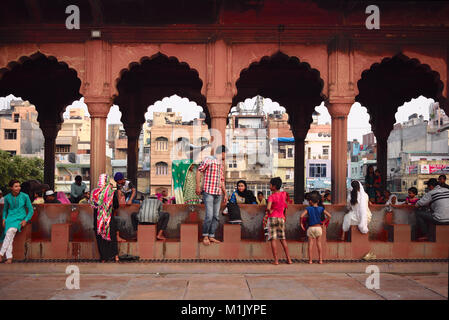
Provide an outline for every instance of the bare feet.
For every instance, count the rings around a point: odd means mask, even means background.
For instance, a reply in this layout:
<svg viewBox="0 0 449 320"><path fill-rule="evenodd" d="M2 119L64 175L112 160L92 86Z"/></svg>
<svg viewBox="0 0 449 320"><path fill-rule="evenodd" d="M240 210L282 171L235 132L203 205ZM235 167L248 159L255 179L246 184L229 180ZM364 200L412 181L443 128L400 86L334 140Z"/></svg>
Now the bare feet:
<svg viewBox="0 0 449 320"><path fill-rule="evenodd" d="M293 263L291 259L288 259L287 262L287 264L292 264Z"/></svg>
<svg viewBox="0 0 449 320"><path fill-rule="evenodd" d="M275 265L279 265L279 262L276 260L271 264Z"/></svg>
<svg viewBox="0 0 449 320"><path fill-rule="evenodd" d="M222 242L214 238L209 238L210 242L215 243L219 243Z"/></svg>
<svg viewBox="0 0 449 320"><path fill-rule="evenodd" d="M5 263L7 264L11 264L12 262L12 258L8 259L7 260Z"/></svg>
<svg viewBox="0 0 449 320"><path fill-rule="evenodd" d="M323 261L321 260L319 260L319 264L323 264Z"/></svg>
<svg viewBox="0 0 449 320"><path fill-rule="evenodd" d="M208 237L204 237L203 242L203 244L207 246L210 245L210 242Z"/></svg>
<svg viewBox="0 0 449 320"><path fill-rule="evenodd" d="M313 261L311 260L309 260L309 264L313 264Z"/></svg>
<svg viewBox="0 0 449 320"><path fill-rule="evenodd" d="M167 238L162 235L158 235L157 238L157 240L167 240L165 239Z"/></svg>
<svg viewBox="0 0 449 320"><path fill-rule="evenodd" d="M119 257L117 256L115 256L115 262L119 262Z"/></svg>

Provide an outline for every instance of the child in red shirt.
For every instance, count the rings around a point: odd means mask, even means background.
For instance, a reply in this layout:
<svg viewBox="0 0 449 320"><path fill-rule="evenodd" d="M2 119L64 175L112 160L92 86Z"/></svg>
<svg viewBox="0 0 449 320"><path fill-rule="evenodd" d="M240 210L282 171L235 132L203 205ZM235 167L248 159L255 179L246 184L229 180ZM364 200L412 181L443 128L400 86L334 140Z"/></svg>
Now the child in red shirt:
<svg viewBox="0 0 449 320"><path fill-rule="evenodd" d="M276 239L279 239L284 249L287 259L287 264L292 264L289 254L286 240L285 235L285 218L284 211L287 207L287 193L279 191L282 185L282 180L278 177L270 179L270 189L272 193L268 198L268 202L266 211L268 214L268 219L267 223L268 231L268 238L271 242L271 246L274 258L274 263L272 264L279 265L277 253Z"/></svg>

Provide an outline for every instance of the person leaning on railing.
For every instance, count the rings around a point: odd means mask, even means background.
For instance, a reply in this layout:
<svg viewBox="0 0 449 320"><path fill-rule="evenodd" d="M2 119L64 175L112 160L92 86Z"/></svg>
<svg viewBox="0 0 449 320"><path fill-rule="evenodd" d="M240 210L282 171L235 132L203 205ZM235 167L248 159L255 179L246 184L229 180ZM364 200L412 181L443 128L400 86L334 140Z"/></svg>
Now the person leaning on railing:
<svg viewBox="0 0 449 320"><path fill-rule="evenodd" d="M436 225L449 225L449 189L441 187L438 183L437 179L431 178L424 184L427 184L429 191L414 205L419 209L415 211L417 229L421 230L422 236L416 239L419 241L427 241L429 236L428 231L428 223ZM430 210L426 210L426 207L430 207Z"/></svg>

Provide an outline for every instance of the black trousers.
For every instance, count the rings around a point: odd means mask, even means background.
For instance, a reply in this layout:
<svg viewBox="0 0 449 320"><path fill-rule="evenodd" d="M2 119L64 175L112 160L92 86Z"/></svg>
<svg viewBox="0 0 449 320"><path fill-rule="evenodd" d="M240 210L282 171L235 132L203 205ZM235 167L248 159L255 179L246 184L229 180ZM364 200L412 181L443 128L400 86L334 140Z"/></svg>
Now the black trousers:
<svg viewBox="0 0 449 320"><path fill-rule="evenodd" d="M169 220L170 216L168 212L164 212L163 211L159 212L159 217L157 225L157 231L163 230L165 231L167 227ZM154 223L150 223L142 222L138 224L147 225L151 225Z"/></svg>
<svg viewBox="0 0 449 320"><path fill-rule="evenodd" d="M424 209L419 209L415 211L416 222L416 226L421 232L423 236L429 237L429 230L428 223L430 223L436 225L448 225L449 223L449 222L440 222L434 218L431 212Z"/></svg>

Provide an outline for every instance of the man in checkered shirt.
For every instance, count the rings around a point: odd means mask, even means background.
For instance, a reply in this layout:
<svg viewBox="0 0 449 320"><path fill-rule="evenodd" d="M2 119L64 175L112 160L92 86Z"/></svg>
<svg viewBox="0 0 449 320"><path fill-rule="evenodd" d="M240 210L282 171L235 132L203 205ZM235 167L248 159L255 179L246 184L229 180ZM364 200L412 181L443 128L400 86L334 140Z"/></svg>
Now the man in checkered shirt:
<svg viewBox="0 0 449 320"><path fill-rule="evenodd" d="M227 149L224 145L217 147L215 154L219 157L209 156L203 160L198 168L196 176L196 194L199 195L203 194L203 201L205 205L206 214L203 226L203 243L208 246L211 243L219 243L220 241L216 239L214 234L219 224L219 213L222 198L224 203L227 203L227 198L225 184L224 170L225 156ZM201 187L200 182L201 174L204 174L203 186Z"/></svg>

